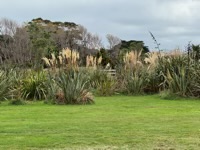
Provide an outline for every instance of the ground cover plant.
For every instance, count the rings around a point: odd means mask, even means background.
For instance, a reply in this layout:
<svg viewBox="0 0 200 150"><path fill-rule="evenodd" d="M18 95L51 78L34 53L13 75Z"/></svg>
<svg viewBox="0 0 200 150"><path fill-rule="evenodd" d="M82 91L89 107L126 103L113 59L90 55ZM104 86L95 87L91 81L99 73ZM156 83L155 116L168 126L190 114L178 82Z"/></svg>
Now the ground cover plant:
<svg viewBox="0 0 200 150"><path fill-rule="evenodd" d="M0 105L0 121L0 149L55 149L132 149L174 149L178 150L187 149L200 149L199 124L199 110L200 104L198 100L190 99L168 100L163 100L157 95L151 96L125 96L95 97L96 105L67 105L48 105L41 102L32 102L26 105L14 106L8 104L4 102Z"/></svg>

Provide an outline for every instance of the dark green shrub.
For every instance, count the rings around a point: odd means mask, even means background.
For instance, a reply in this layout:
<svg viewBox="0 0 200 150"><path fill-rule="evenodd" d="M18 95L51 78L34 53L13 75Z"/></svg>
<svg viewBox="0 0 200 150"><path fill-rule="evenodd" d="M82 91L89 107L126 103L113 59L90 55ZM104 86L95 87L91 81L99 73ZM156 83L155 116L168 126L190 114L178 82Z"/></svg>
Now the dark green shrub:
<svg viewBox="0 0 200 150"><path fill-rule="evenodd" d="M6 99L7 95L8 95L9 89L10 88L8 83L8 79L5 73L4 72L0 72L0 99L1 101L5 99Z"/></svg>
<svg viewBox="0 0 200 150"><path fill-rule="evenodd" d="M9 102L11 105L25 105L26 103L21 99L14 99Z"/></svg>
<svg viewBox="0 0 200 150"><path fill-rule="evenodd" d="M131 94L134 95L142 94L144 93L144 89L146 84L145 72L141 70L142 71L136 71L132 72L134 71L127 72L127 74L126 74L124 83L125 89L125 93Z"/></svg>
<svg viewBox="0 0 200 150"><path fill-rule="evenodd" d="M116 79L115 81L114 77L110 77L108 74L107 77L105 77L104 81L100 82L96 90L96 94L100 96L110 96L114 94L116 90Z"/></svg>
<svg viewBox="0 0 200 150"><path fill-rule="evenodd" d="M12 70L6 71L8 70L1 70L0 73L0 101L7 99L9 99L13 97L13 93L12 93L14 85L14 83L15 79L13 75L14 71Z"/></svg>
<svg viewBox="0 0 200 150"><path fill-rule="evenodd" d="M159 95L161 99L168 100L175 100L181 98L179 97L175 94L171 92L168 90L164 90L160 92Z"/></svg>
<svg viewBox="0 0 200 150"><path fill-rule="evenodd" d="M192 95L192 96L197 97L199 97L200 99L200 63L199 63L195 65L191 68L190 69L190 77L191 75L190 80L190 91Z"/></svg>
<svg viewBox="0 0 200 150"><path fill-rule="evenodd" d="M47 79L46 86L47 91L46 98L46 102L49 102L54 103L56 99L56 93L58 93L59 89L59 88L55 80L55 77L51 74L50 73Z"/></svg>
<svg viewBox="0 0 200 150"><path fill-rule="evenodd" d="M44 99L46 98L47 88L46 84L47 80L47 76L45 72L44 71L40 71L38 72L32 72L28 75L24 78L26 79L22 79L20 87L21 97L25 99L35 99L39 100Z"/></svg>
<svg viewBox="0 0 200 150"><path fill-rule="evenodd" d="M146 78L145 80L146 84L144 88L144 92L148 94L151 94L158 93L161 87L160 84L160 76L159 72L156 71L158 70L154 70L150 72L148 72L146 73L145 78Z"/></svg>
<svg viewBox="0 0 200 150"><path fill-rule="evenodd" d="M117 81L116 78L108 74L102 70L97 70L93 71L90 75L91 75L90 78L90 82L91 86L94 90L95 94L99 95L100 96L109 96L114 94L116 90L116 85Z"/></svg>
<svg viewBox="0 0 200 150"><path fill-rule="evenodd" d="M94 99L92 94L91 94L89 90L90 86L89 83L89 79L87 75L80 71L76 71L71 69L72 70L62 71L61 71L55 79L56 82L59 88L58 92L56 93L55 94L56 99L55 100L56 103L65 104L90 104L94 103Z"/></svg>

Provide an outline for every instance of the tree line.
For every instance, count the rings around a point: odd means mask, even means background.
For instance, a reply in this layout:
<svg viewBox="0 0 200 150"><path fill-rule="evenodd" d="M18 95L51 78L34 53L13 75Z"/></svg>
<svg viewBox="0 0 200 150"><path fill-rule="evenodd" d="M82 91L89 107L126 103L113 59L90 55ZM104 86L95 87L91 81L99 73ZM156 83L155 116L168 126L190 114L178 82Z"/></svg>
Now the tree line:
<svg viewBox="0 0 200 150"><path fill-rule="evenodd" d="M91 55L99 57L102 56L102 65L104 66L109 63L110 63L113 68L119 63L121 59L123 54L132 50L143 50L143 54L149 51L148 47L144 45L144 41L129 40L131 41L122 40L116 36L107 33L106 37L109 45L105 48L99 35L89 32L84 26L76 24L72 22L62 22L46 20L39 18L33 19L29 22L20 25L16 22L6 18L0 20L0 65L8 65L22 67L33 67L37 68L43 66L41 57L51 57L51 53L58 55L61 50L66 47L70 49L77 50L80 55L80 65L85 65L85 60L86 56Z"/></svg>

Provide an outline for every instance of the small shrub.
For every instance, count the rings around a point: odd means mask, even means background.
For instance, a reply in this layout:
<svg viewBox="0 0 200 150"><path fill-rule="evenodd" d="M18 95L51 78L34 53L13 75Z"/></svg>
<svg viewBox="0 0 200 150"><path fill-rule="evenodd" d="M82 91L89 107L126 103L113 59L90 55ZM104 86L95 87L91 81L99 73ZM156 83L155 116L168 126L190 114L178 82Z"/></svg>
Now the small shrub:
<svg viewBox="0 0 200 150"><path fill-rule="evenodd" d="M105 77L105 80L99 83L99 84L96 90L97 95L102 96L110 96L114 94L115 92L116 85L116 81L115 81L114 77L111 77L107 75L107 77Z"/></svg>
<svg viewBox="0 0 200 150"><path fill-rule="evenodd" d="M179 96L185 97L189 94L190 80L189 73L187 69L183 67L178 68L175 72L174 70L170 72L168 69L167 74L167 76L166 77L170 92L175 94Z"/></svg>
<svg viewBox="0 0 200 150"><path fill-rule="evenodd" d="M60 90L59 93L55 93L56 97L55 101L56 103L73 104L90 104L94 103L94 99L92 95L89 90L90 85L89 84L89 80L88 76L80 71L81 72L77 71L73 70L69 70L66 72L62 71L62 73L61 71L56 79L55 77L55 80Z"/></svg>
<svg viewBox="0 0 200 150"><path fill-rule="evenodd" d="M21 97L25 99L35 99L39 100L44 99L46 98L47 88L45 84L46 84L47 80L47 78L45 72L41 71L43 72L31 72L31 74L26 77L26 78L21 81L21 88L20 86Z"/></svg>
<svg viewBox="0 0 200 150"><path fill-rule="evenodd" d="M9 90L8 78L7 77L4 72L1 72L0 75L0 101L4 100L8 94Z"/></svg>
<svg viewBox="0 0 200 150"><path fill-rule="evenodd" d="M164 90L160 92L159 95L161 99L168 100L173 100L178 99L178 96L171 92L169 91L171 90Z"/></svg>
<svg viewBox="0 0 200 150"><path fill-rule="evenodd" d="M112 75L109 75L105 72L101 70L96 70L91 74L90 81L91 87L94 89L95 93L96 94L100 96L109 96L114 94L116 89L116 82L117 84L116 78L111 76Z"/></svg>
<svg viewBox="0 0 200 150"><path fill-rule="evenodd" d="M97 89L100 83L103 81L105 76L106 76L106 73L98 69L96 70L91 70L90 75L89 73L90 81L90 85L93 89Z"/></svg>
<svg viewBox="0 0 200 150"><path fill-rule="evenodd" d="M144 92L150 94L158 93L160 88L160 77L159 73L155 72L157 71L155 69L154 72L147 72L147 73L145 77L146 79L145 78L146 85L144 89Z"/></svg>
<svg viewBox="0 0 200 150"><path fill-rule="evenodd" d="M14 81L13 70L9 71L5 71L7 70L4 71L0 71L0 101L7 99L12 98L13 85Z"/></svg>
<svg viewBox="0 0 200 150"><path fill-rule="evenodd" d="M25 105L25 102L21 99L13 99L15 100L11 100L10 103L12 105Z"/></svg>
<svg viewBox="0 0 200 150"><path fill-rule="evenodd" d="M56 95L59 89L59 87L56 82L55 79L55 75L56 75L58 74L53 74L49 72L49 73L46 84L47 94L46 93L47 97L46 95L46 101L51 101L49 102L54 103L54 102L56 98L57 100Z"/></svg>
<svg viewBox="0 0 200 150"><path fill-rule="evenodd" d="M190 88L192 96L200 98L200 64L197 64L199 65L195 65L197 66L195 67L190 71L192 79L191 77L190 79Z"/></svg>
<svg viewBox="0 0 200 150"><path fill-rule="evenodd" d="M125 92L129 94L135 95L139 94L143 94L145 85L145 81L144 72L130 72L132 73L128 73L126 76L124 84L125 86Z"/></svg>

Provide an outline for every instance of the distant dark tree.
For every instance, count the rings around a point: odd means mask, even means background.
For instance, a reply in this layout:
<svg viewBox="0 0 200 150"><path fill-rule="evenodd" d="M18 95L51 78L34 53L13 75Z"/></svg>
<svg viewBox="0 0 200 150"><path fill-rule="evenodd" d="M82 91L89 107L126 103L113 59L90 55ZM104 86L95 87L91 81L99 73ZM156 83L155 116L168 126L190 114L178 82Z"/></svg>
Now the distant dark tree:
<svg viewBox="0 0 200 150"><path fill-rule="evenodd" d="M61 22L55 21L55 22L48 20L44 20L41 18L36 18L29 22L26 27L29 33L31 42L32 44L32 50L34 51L35 61L37 64L41 64L40 62L42 57L46 56L51 57L51 53L53 53L56 55L60 54L59 53L62 49L67 47L71 49L78 49L77 42L80 38L80 34L75 23L67 22Z"/></svg>
<svg viewBox="0 0 200 150"><path fill-rule="evenodd" d="M145 46L143 41L139 41L133 40L128 41L122 40L120 50L124 51L128 51L137 50L138 51L142 50L142 53L146 53L150 51L149 50L147 46Z"/></svg>
<svg viewBox="0 0 200 150"><path fill-rule="evenodd" d="M199 59L200 61L200 45L196 45L192 44L192 51L194 59L198 61Z"/></svg>
<svg viewBox="0 0 200 150"><path fill-rule="evenodd" d="M103 48L101 48L99 52L97 54L97 58L102 57L102 61L101 64L104 68L109 62L110 64L110 58L108 52L108 51Z"/></svg>
<svg viewBox="0 0 200 150"><path fill-rule="evenodd" d="M55 47L55 43L51 38L51 33L48 31L44 29L47 27L42 27L44 26L38 23L33 21L34 22L29 22L29 23L26 27L29 34L29 36L31 43L31 49L34 55L33 57L34 61L35 67L39 67L41 63L41 58L47 55L49 51L53 51Z"/></svg>
<svg viewBox="0 0 200 150"><path fill-rule="evenodd" d="M145 53L149 52L149 50L147 46L145 46L143 41L139 41L133 40L128 41L122 40L119 44L114 46L111 50L108 50L108 52L110 63L112 68L116 68L116 66L122 64L123 62L123 60L124 54L128 52L137 50L138 51L142 50L142 54L146 54Z"/></svg>

